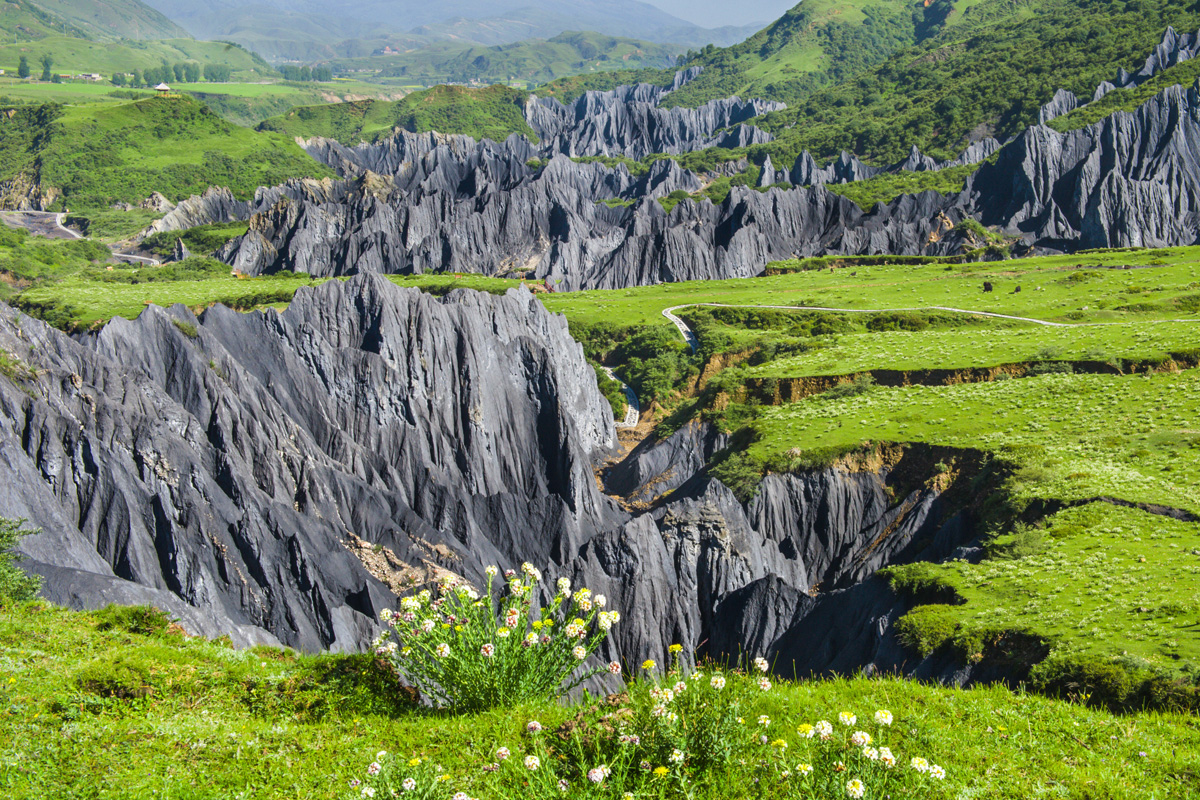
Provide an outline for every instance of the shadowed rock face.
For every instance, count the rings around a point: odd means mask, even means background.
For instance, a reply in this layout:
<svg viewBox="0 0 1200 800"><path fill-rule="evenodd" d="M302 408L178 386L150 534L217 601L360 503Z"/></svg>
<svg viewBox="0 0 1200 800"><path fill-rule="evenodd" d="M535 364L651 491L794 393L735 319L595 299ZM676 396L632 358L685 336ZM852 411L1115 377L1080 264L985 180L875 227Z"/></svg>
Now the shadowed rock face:
<svg viewBox="0 0 1200 800"><path fill-rule="evenodd" d="M23 517L43 530L21 544L30 566L45 576L47 597L80 608L111 602L158 604L199 634L229 633L240 643L276 641L306 649L357 649L371 641L380 609L395 606L396 596L446 570L480 583L486 564L516 567L524 560L546 567L548 581L562 574L607 595L624 616L602 658L662 659L673 642L719 655L775 652L789 631L849 612L824 600L814 606L809 592L854 585L884 564L943 555L970 535L932 489L921 488L891 502L886 473L849 473L833 470L769 478L747 507L702 467L725 438L704 426L691 426L666 443L641 449L616 471L633 495L655 482L671 492L634 517L601 492L594 471L615 441L610 410L563 318L551 315L524 289L499 297L461 290L441 300L365 275L304 290L284 313L239 314L217 306L195 319L185 308L149 308L134 322L119 320L76 340L5 307L0 310L0 345L41 372L23 384L0 378L0 517ZM780 597L765 605L745 598Z"/></svg>
<svg viewBox="0 0 1200 800"><path fill-rule="evenodd" d="M1088 127L1064 133L1042 126L1032 127L1001 151L996 163L983 166L967 184L974 211L984 224L996 225L1043 247L1064 250L1101 247L1164 246L1196 243L1200 231L1200 91L1173 85L1135 111L1116 113Z"/></svg>

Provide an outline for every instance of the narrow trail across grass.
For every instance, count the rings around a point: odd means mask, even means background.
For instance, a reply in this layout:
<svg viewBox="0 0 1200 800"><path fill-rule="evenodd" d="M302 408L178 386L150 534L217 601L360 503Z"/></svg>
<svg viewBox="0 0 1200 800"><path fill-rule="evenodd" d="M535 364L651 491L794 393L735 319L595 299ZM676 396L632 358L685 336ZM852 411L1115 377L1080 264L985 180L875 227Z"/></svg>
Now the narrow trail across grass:
<svg viewBox="0 0 1200 800"><path fill-rule="evenodd" d="M741 304L728 304L699 302L678 305L667 308L660 313L675 325L693 352L698 349L698 340L695 334L684 321L673 313L680 309L699 306L725 308L770 309L792 311L813 311L874 314L875 313L941 311L1002 319L1058 328L1072 328L1109 325L1147 324L1143 321L1094 323L1062 323L1012 315L942 306L933 306L881 309L863 309L810 306ZM1192 319L1160 320L1166 322L1196 322L1200 320Z"/></svg>

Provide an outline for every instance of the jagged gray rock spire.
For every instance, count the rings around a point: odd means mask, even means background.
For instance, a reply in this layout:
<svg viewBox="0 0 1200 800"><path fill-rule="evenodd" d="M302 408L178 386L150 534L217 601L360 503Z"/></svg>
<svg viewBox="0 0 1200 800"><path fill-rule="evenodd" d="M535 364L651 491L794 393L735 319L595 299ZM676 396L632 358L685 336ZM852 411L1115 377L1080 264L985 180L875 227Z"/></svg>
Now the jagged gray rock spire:
<svg viewBox="0 0 1200 800"><path fill-rule="evenodd" d="M1194 58L1200 53L1200 33L1179 35L1172 27L1168 27L1160 43L1148 57L1140 70L1132 74L1121 67L1112 81L1102 81L1094 92L1091 102L1098 101L1115 89L1140 85L1162 71ZM1059 89L1051 100L1039 109L1038 124L1044 124L1057 117L1062 116L1086 104L1070 91Z"/></svg>
<svg viewBox="0 0 1200 800"><path fill-rule="evenodd" d="M622 156L639 160L653 153L679 154L715 146L733 148L767 143L773 138L769 133L741 123L761 114L785 107L779 103L757 100L743 101L735 97L711 101L697 108L658 108L656 103L640 100L618 90L611 92L588 92L566 107L553 98L531 97L526 106L527 121L540 138L542 153L560 153L570 156Z"/></svg>
<svg viewBox="0 0 1200 800"><path fill-rule="evenodd" d="M1196 243L1200 232L1200 94L1196 87L1171 86L1133 112L1118 112L1086 128L1060 133L1044 126L1033 126L1001 151L995 164L986 164L969 180L964 193L970 197L968 204L984 224L995 225L1038 246L1058 250L1101 247L1164 246Z"/></svg>

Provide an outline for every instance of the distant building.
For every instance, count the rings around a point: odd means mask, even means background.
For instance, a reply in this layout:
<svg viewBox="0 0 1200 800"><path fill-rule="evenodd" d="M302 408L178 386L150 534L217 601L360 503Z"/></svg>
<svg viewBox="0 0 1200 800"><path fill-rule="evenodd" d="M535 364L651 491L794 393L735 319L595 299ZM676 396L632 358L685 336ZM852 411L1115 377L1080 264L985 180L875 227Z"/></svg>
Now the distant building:
<svg viewBox="0 0 1200 800"><path fill-rule="evenodd" d="M154 88L160 97L165 97L170 96L171 90L169 86L164 83L161 83L154 87Z"/></svg>

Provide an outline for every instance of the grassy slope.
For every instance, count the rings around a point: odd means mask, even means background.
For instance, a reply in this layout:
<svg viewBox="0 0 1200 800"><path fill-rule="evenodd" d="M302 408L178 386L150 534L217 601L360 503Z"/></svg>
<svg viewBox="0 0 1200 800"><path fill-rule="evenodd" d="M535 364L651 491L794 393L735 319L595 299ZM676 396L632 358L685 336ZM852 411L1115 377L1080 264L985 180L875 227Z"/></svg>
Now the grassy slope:
<svg viewBox="0 0 1200 800"><path fill-rule="evenodd" d="M178 89L202 102L219 115L238 125L252 126L268 118L285 114L295 107L334 102L345 102L364 97L392 100L405 96L403 91L361 81L340 79L329 83L289 82L208 83L184 84ZM117 89L108 81L98 83L71 81L56 84L21 80L11 76L0 76L0 105L50 102L64 104L99 103L117 104L127 102L135 96L141 100L155 94L149 90Z"/></svg>
<svg viewBox="0 0 1200 800"><path fill-rule="evenodd" d="M60 73L99 73L109 77L114 73L161 66L164 61L170 64L189 61L226 65L232 69L234 80L258 80L278 76L271 67L255 55L238 46L225 43L182 39L143 41L100 42L67 36L56 35L40 39L0 45L0 67L15 76L20 55L27 56L36 79L41 73L40 58L47 53L54 59L53 71Z"/></svg>
<svg viewBox="0 0 1200 800"><path fill-rule="evenodd" d="M258 126L259 130L280 132L292 137L322 136L353 144L385 135L397 127L413 131L435 130L442 133L463 133L474 137L502 140L512 133L522 134L532 139L537 138L525 121L522 108L528 93L499 86L477 89L448 86L439 86L428 90L413 93L396 102L366 100L347 103L297 108L282 116L266 120Z"/></svg>
<svg viewBox="0 0 1200 800"><path fill-rule="evenodd" d="M84 29L45 11L37 5L26 0L9 0L0 10L0 31L4 32L5 42L35 41L51 36L71 36L88 39L88 34Z"/></svg>
<svg viewBox="0 0 1200 800"><path fill-rule="evenodd" d="M263 648L239 651L170 633L134 633L120 626L99 630L103 616L34 605L4 607L0 622L0 792L9 798L60 797L126 798L228 796L248 792L260 798L324 798L342 795L379 750L434 759L451 777L449 787L493 800L480 767L503 744L522 754L524 721L536 718L551 731L574 715L577 709L553 703L461 716L389 708L380 695L388 682L365 657L307 656ZM1021 799L1049 792L1065 798L1140 797L1164 800L1197 791L1196 761L1200 740L1194 717L1150 712L1115 717L1062 701L1013 693L1003 688L948 690L905 681L860 679L778 684L770 693L756 692L745 718L766 714L799 759L806 746L793 732L797 724L853 709L861 721L882 706L897 718L888 737L899 753L924 752L947 768L946 795ZM111 675L114 663L145 670L151 697L131 700L102 697L78 684L98 668ZM726 785L722 800L763 796L747 782Z"/></svg>
<svg viewBox="0 0 1200 800"><path fill-rule="evenodd" d="M241 197L250 197L258 186L275 184L289 177L330 175L329 170L313 161L287 137L248 130L232 125L190 98L152 99L113 106L93 104L56 109L48 106L19 109L17 115L0 127L0 177L7 178L21 171L38 173L42 183L63 189L67 205L76 211L106 207L118 201L135 203L157 190L174 202L213 185L227 186Z"/></svg>
<svg viewBox="0 0 1200 800"><path fill-rule="evenodd" d="M898 49L912 44L920 34L918 23L920 18L909 3L892 0L807 0L785 13L778 21L741 43L728 48L705 51L691 63L703 65L706 72L667 101L667 105L696 105L719 96L767 97L793 103L821 85L843 80L887 58Z"/></svg>
<svg viewBox="0 0 1200 800"><path fill-rule="evenodd" d="M186 31L159 12L138 0L33 0L33 4L60 19L85 31L90 38L101 40L134 39L171 39L190 38Z"/></svg>

